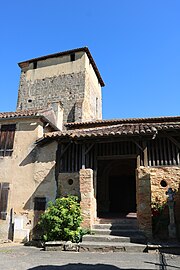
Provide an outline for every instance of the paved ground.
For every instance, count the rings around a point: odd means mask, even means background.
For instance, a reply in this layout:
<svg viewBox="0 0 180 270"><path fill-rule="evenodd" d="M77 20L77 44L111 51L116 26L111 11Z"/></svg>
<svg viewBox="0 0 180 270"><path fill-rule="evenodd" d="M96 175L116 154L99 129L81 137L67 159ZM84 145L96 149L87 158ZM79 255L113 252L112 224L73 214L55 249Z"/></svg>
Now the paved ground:
<svg viewBox="0 0 180 270"><path fill-rule="evenodd" d="M147 269L170 270L176 270L180 269L180 255L167 254L155 253L127 253L123 252L119 253L84 253L62 252L58 252L42 251L41 249L33 247L25 247L21 245L13 246L9 244L0 246L0 269L3 270L106 270L135 269L139 269L143 270Z"/></svg>

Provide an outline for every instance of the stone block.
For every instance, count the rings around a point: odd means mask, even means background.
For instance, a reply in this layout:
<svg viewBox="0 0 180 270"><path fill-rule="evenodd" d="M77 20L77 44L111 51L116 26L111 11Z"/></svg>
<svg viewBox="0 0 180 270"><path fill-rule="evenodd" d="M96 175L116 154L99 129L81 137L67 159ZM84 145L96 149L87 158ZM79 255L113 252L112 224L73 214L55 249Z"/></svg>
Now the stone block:
<svg viewBox="0 0 180 270"><path fill-rule="evenodd" d="M78 252L79 250L79 244L77 243L72 243L71 241L67 241L64 246L64 250L67 251L74 251Z"/></svg>
<svg viewBox="0 0 180 270"><path fill-rule="evenodd" d="M65 241L48 241L47 243L46 241L44 247L45 251L64 251L64 249Z"/></svg>

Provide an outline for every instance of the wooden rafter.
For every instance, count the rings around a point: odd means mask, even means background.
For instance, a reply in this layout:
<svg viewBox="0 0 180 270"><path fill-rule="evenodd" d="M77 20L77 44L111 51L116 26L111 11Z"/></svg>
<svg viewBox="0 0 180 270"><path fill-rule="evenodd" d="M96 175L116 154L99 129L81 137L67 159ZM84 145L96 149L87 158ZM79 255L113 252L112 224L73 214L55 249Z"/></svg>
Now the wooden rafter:
<svg viewBox="0 0 180 270"><path fill-rule="evenodd" d="M85 144L83 144L82 147L82 169L85 169L86 156L85 155Z"/></svg>
<svg viewBox="0 0 180 270"><path fill-rule="evenodd" d="M85 155L87 155L90 150L94 147L95 143L93 143L93 145L92 143L86 151L85 150Z"/></svg>
<svg viewBox="0 0 180 270"><path fill-rule="evenodd" d="M137 145L138 148L142 151L143 151L143 148L140 146L138 142L133 139L132 138L132 142Z"/></svg>
<svg viewBox="0 0 180 270"><path fill-rule="evenodd" d="M63 156L66 152L70 146L71 144L71 142L69 142L62 152L59 158L60 159L62 159Z"/></svg>
<svg viewBox="0 0 180 270"><path fill-rule="evenodd" d="M178 147L179 150L180 148L180 143L175 139L171 136L167 134L168 139Z"/></svg>

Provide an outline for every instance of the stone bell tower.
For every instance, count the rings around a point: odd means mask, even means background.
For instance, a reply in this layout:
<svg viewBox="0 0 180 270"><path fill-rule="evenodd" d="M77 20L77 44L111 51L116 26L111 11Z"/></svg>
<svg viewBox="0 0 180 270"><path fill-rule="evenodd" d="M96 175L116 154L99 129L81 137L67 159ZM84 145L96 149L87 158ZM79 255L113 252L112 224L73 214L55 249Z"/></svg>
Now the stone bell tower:
<svg viewBox="0 0 180 270"><path fill-rule="evenodd" d="M77 122L92 121L102 119L102 102L101 87L105 85L88 48L85 47L40 57L22 62L18 63L21 70L20 84L19 88L17 106L17 110L44 109L50 107L54 108L58 111L57 107L63 110L63 122Z"/></svg>

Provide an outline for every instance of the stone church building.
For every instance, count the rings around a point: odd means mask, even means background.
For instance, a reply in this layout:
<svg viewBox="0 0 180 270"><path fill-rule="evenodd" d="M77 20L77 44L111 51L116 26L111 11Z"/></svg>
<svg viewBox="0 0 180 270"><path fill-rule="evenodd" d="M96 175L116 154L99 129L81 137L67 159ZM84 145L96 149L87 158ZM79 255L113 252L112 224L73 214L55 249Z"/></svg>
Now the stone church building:
<svg viewBox="0 0 180 270"><path fill-rule="evenodd" d="M107 120L102 120L102 98L101 89L104 85L103 80L88 48L84 47L28 60L19 63L21 74L18 95L17 108L15 112L0 112L0 239L11 239L15 241L26 241L32 238L33 229L37 224L39 215L44 211L49 201L53 201L58 197L70 194L79 195L83 218L83 226L90 228L100 217L125 217L132 214L137 218L139 230L143 231L147 237L152 237L152 205L156 204L160 205L167 201L166 193L169 187L176 191L175 198L175 216L177 232L180 237L180 116L172 117L142 118Z"/></svg>

